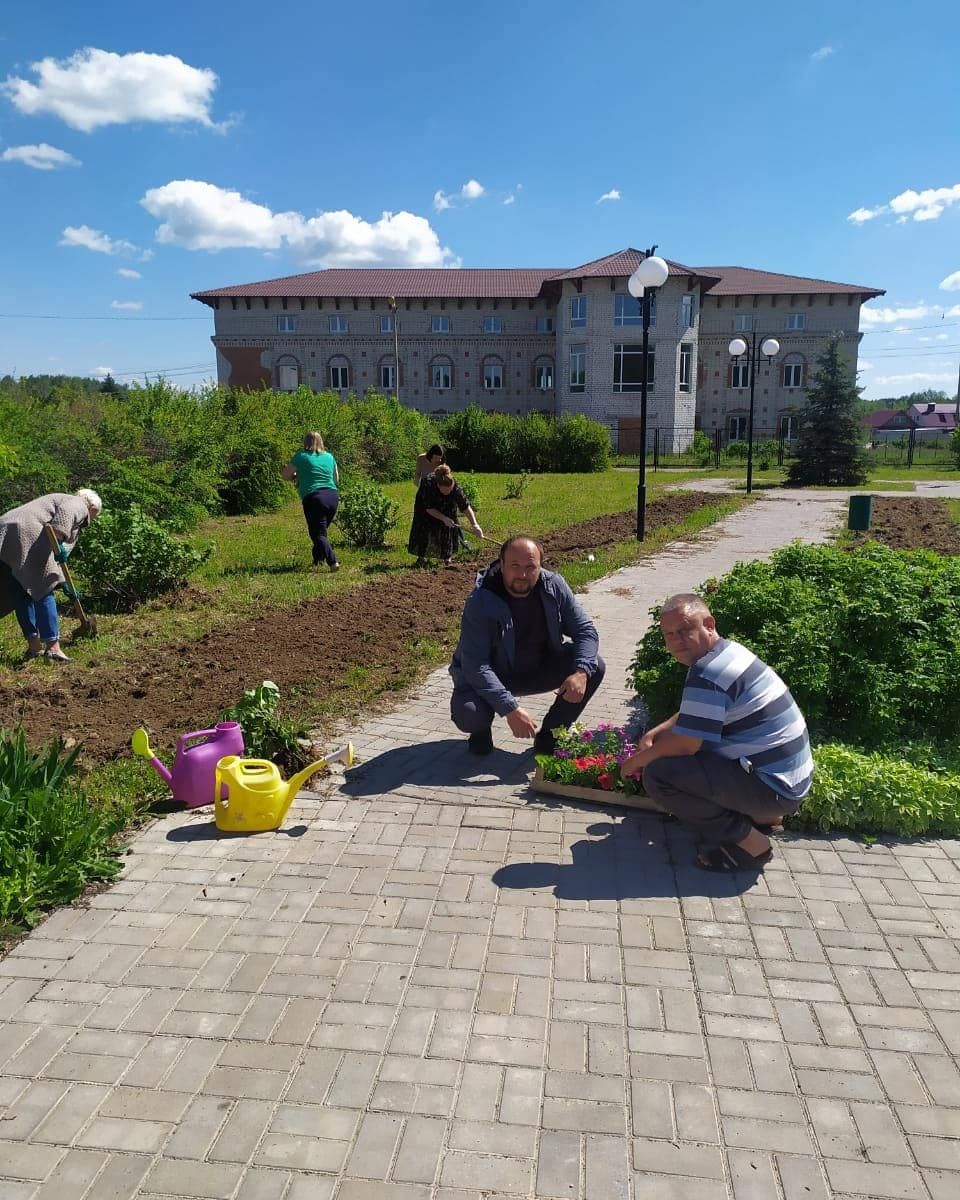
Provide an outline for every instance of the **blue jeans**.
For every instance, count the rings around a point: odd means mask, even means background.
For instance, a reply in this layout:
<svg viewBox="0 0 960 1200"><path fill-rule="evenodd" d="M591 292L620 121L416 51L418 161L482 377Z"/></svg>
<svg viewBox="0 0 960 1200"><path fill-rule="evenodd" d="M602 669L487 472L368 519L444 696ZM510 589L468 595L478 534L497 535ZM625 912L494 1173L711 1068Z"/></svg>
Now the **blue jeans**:
<svg viewBox="0 0 960 1200"><path fill-rule="evenodd" d="M59 628L57 607L53 592L39 599L33 599L15 578L11 577L12 591L16 617L25 638L31 640L38 638L50 644L59 640Z"/></svg>

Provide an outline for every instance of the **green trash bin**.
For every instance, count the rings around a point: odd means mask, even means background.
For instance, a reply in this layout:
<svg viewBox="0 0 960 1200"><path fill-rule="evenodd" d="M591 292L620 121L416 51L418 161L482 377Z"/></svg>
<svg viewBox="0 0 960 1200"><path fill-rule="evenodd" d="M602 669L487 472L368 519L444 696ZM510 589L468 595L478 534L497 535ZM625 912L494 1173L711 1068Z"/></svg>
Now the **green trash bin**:
<svg viewBox="0 0 960 1200"><path fill-rule="evenodd" d="M849 500L848 526L849 530L864 531L869 530L872 518L873 495L867 494L865 495L851 495Z"/></svg>

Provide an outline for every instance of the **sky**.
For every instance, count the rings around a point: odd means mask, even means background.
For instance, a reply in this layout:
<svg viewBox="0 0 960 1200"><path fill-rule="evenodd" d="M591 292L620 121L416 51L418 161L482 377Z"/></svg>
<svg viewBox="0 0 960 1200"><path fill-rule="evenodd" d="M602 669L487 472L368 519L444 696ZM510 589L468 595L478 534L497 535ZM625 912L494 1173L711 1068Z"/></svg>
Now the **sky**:
<svg viewBox="0 0 960 1200"><path fill-rule="evenodd" d="M960 167L956 54L960 39L960 4L893 0L722 5L704 0L656 7L631 0L528 0L497 6L418 0L368 0L364 5L162 4L36 2L0 12L0 374L106 374L128 382L161 373L187 387L215 377L211 310L189 299L189 292L332 266L572 266L631 245L692 265L741 265L886 289L863 310L859 381L871 399L935 387L955 395L960 354Z"/></svg>

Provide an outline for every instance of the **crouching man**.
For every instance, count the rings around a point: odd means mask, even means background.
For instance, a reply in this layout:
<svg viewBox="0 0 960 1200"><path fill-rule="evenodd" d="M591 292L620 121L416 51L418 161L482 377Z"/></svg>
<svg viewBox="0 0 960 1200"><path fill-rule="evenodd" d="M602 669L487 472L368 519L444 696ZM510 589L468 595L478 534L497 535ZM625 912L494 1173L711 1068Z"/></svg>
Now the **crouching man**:
<svg viewBox="0 0 960 1200"><path fill-rule="evenodd" d="M469 734L469 751L483 756L493 750L491 727L495 716L503 717L516 738L533 738L536 753L552 754L556 744L552 731L576 721L603 679L606 666L598 654L598 633L561 576L542 567L542 549L531 537L517 536L503 543L498 560L481 575L466 603L461 621L461 634L450 669L454 684L451 705L452 720L460 730ZM533 718L520 705L517 697L556 689L556 698L538 732Z"/></svg>
<svg viewBox="0 0 960 1200"><path fill-rule="evenodd" d="M699 833L703 843L695 863L704 869L721 872L761 868L771 859L771 844L765 830L795 813L812 783L813 763L805 720L782 679L743 645L718 635L715 620L704 601L694 594L677 594L666 601L659 620L667 650L688 669L678 712L642 736L636 753L621 765L623 774L642 775L643 787L659 806Z"/></svg>

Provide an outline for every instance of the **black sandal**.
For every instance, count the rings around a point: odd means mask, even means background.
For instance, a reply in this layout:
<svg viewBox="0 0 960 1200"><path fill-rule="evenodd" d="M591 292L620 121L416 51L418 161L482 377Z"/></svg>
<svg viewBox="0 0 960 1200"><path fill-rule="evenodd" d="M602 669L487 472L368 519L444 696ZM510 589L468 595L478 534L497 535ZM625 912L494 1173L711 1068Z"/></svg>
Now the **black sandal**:
<svg viewBox="0 0 960 1200"><path fill-rule="evenodd" d="M694 860L697 867L703 870L722 874L740 871L762 871L764 867L773 857L771 848L759 856L751 855L734 842L714 848L706 852L699 852Z"/></svg>

